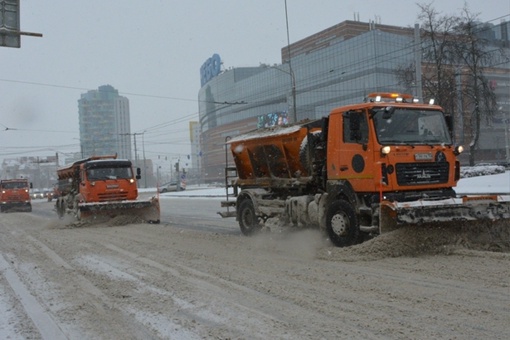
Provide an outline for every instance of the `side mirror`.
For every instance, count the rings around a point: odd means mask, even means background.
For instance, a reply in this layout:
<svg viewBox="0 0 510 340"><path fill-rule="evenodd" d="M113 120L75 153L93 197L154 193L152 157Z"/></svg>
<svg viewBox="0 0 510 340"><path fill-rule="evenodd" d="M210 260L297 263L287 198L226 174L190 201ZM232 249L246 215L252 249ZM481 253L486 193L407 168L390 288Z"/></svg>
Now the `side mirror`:
<svg viewBox="0 0 510 340"><path fill-rule="evenodd" d="M451 115L447 114L444 115L448 130L449 130L450 134L452 133L453 129L453 120Z"/></svg>
<svg viewBox="0 0 510 340"><path fill-rule="evenodd" d="M137 168L136 173L136 178L137 180L141 179L141 169L139 168Z"/></svg>

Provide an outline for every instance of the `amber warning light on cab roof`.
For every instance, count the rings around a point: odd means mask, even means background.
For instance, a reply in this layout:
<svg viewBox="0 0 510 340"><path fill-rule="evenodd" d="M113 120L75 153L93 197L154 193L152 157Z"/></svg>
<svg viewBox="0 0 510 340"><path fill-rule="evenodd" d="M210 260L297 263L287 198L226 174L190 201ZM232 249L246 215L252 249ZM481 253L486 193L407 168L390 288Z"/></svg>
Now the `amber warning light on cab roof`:
<svg viewBox="0 0 510 340"><path fill-rule="evenodd" d="M384 92L373 92L375 93L370 93L367 97L365 101L368 102L410 102L417 103L418 99L409 94L396 93Z"/></svg>

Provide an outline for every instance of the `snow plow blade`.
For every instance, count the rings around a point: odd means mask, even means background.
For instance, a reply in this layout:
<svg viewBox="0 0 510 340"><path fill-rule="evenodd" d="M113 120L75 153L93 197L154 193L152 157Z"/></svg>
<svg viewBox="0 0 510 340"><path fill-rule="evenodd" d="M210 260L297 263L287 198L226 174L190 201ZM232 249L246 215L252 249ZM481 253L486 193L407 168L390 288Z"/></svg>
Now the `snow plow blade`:
<svg viewBox="0 0 510 340"><path fill-rule="evenodd" d="M442 200L431 201L429 200L421 200L410 202L398 202L382 201L380 207L380 213L379 228L381 234L397 229L402 226L407 225L436 224L443 224L447 226L449 222L456 221L493 221L505 219L510 219L510 195L474 195Z"/></svg>
<svg viewBox="0 0 510 340"><path fill-rule="evenodd" d="M160 207L158 198L154 197L149 200L141 201L142 200L132 201L104 202L98 203L82 203L79 205L80 213L80 220L85 221L88 219L103 216L114 218L120 216L126 216L134 221L139 220L149 223L160 223Z"/></svg>

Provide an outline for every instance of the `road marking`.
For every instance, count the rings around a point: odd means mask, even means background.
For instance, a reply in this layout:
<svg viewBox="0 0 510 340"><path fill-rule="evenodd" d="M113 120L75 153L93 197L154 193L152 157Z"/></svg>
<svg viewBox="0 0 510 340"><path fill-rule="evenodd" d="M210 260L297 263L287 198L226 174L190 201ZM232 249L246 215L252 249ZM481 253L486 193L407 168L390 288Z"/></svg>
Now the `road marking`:
<svg viewBox="0 0 510 340"><path fill-rule="evenodd" d="M11 288L17 295L27 314L31 319L39 331L43 339L53 339L51 340L68 339L60 328L54 321L49 313L45 309L28 290L4 256L0 256L0 270L5 277Z"/></svg>

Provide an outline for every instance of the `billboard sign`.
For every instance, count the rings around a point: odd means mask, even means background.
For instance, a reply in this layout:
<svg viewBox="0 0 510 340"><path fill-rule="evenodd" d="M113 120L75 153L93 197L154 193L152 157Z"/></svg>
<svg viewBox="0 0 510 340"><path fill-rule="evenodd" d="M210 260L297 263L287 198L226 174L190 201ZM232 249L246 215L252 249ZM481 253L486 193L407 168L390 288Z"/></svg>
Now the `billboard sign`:
<svg viewBox="0 0 510 340"><path fill-rule="evenodd" d="M0 3L0 46L18 48L20 48L20 15L19 10L20 4L20 0L2 0Z"/></svg>
<svg viewBox="0 0 510 340"><path fill-rule="evenodd" d="M221 67L221 60L219 55L217 54L213 54L213 56L207 59L201 67L200 70L201 86L203 86L209 81L220 73Z"/></svg>
<svg viewBox="0 0 510 340"><path fill-rule="evenodd" d="M287 125L288 123L288 113L284 111L282 112L274 112L259 116L258 115L257 128L259 128L276 126Z"/></svg>

